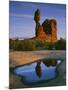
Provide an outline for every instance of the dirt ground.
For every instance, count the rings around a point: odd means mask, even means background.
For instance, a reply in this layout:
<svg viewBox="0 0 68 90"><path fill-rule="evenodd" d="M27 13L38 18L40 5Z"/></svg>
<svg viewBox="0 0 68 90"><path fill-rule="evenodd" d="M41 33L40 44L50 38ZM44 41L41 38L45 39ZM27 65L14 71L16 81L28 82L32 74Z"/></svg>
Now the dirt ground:
<svg viewBox="0 0 68 90"><path fill-rule="evenodd" d="M45 50L41 51L26 51L28 52L24 51L22 52L17 51L11 52L9 54L9 71L10 69L9 78L9 88L25 88L38 87L42 87L57 86L61 86L66 85L66 51L54 51L56 50L50 51L45 51L47 50L43 51ZM61 65L57 67L59 68L57 68L59 75L57 76L58 77L48 82L42 83L43 84L32 85L28 86L30 85L26 85L21 81L21 77L19 76L14 75L11 71L10 68L13 68L17 66L26 64L34 62L39 60L44 59L46 60L47 59L51 58L49 59L53 58L54 59L63 59L63 61Z"/></svg>

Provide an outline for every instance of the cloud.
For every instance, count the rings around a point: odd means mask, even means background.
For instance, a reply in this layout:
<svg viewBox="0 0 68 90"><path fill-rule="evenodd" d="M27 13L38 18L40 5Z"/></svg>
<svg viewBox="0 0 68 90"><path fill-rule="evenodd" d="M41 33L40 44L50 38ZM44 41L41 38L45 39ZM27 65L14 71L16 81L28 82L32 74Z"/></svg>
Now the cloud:
<svg viewBox="0 0 68 90"><path fill-rule="evenodd" d="M14 14L10 13L10 16L19 17L29 18L33 18L35 16L31 15L21 14Z"/></svg>

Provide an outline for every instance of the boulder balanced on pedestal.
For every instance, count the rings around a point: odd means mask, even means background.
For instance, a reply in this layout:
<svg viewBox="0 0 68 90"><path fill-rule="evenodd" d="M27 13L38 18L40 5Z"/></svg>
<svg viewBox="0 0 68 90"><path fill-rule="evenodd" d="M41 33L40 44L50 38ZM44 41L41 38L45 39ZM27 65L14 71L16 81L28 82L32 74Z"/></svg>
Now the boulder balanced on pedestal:
<svg viewBox="0 0 68 90"><path fill-rule="evenodd" d="M52 42L56 42L57 40L57 23L55 19L49 19L51 20L47 19L46 19L42 24L41 26L39 20L40 22L40 10L38 8L35 12L34 18L36 25L35 32L36 38L42 41Z"/></svg>

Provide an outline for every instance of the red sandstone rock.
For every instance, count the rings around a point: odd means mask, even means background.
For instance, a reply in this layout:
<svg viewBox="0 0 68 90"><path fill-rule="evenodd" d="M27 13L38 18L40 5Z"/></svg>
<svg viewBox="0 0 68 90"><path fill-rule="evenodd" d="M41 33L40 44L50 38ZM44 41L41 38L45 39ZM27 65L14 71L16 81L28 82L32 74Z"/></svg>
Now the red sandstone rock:
<svg viewBox="0 0 68 90"><path fill-rule="evenodd" d="M55 19L50 19L52 20L47 19L44 21L42 25L41 26L39 22L40 18L40 10L38 8L35 12L34 19L36 23L36 30L35 28L36 34L36 38L42 41L53 42L57 41L57 23Z"/></svg>
<svg viewBox="0 0 68 90"><path fill-rule="evenodd" d="M39 22L40 18L40 10L38 8L35 12L34 19L36 22Z"/></svg>

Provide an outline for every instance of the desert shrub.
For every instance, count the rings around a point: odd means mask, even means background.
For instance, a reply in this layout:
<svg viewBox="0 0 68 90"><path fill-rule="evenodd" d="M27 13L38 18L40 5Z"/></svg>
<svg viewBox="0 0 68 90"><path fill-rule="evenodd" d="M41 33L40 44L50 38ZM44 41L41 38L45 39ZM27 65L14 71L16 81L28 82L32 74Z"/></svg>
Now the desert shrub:
<svg viewBox="0 0 68 90"><path fill-rule="evenodd" d="M27 40L25 40L22 42L23 46L22 44L23 50L28 51L35 50L35 45L33 41Z"/></svg>
<svg viewBox="0 0 68 90"><path fill-rule="evenodd" d="M46 41L42 42L38 40L14 40L10 39L9 42L9 48L13 50L22 51L26 51L39 50L54 50L52 49L61 50L66 50L66 41L67 40L61 39L54 43L50 42L44 42Z"/></svg>
<svg viewBox="0 0 68 90"><path fill-rule="evenodd" d="M25 40L10 40L9 43L10 44L9 47L11 49L21 51L28 51L35 50L35 45L33 41Z"/></svg>
<svg viewBox="0 0 68 90"><path fill-rule="evenodd" d="M44 42L44 46L46 50L52 50L54 46L54 43L50 42Z"/></svg>
<svg viewBox="0 0 68 90"><path fill-rule="evenodd" d="M39 40L35 40L34 43L37 51L38 50L44 49L44 43Z"/></svg>
<svg viewBox="0 0 68 90"><path fill-rule="evenodd" d="M56 49L59 50L66 50L66 40L65 40L61 38L61 39L56 42L55 45Z"/></svg>

